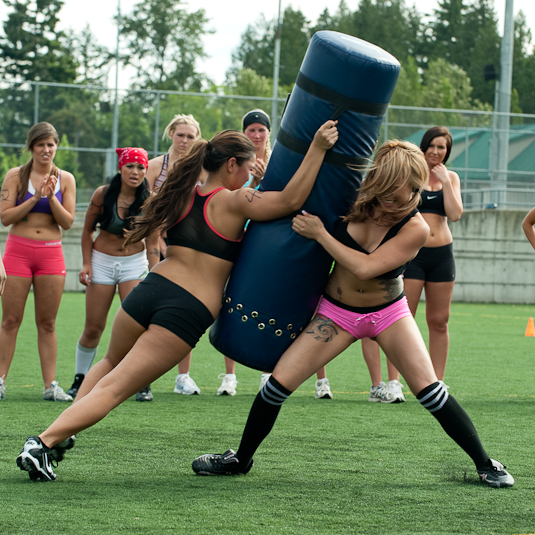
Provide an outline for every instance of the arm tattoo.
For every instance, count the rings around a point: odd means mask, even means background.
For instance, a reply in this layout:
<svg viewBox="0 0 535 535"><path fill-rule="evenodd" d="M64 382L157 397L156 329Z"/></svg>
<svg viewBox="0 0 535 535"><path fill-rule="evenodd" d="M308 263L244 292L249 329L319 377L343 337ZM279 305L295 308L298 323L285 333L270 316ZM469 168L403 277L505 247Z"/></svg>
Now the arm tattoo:
<svg viewBox="0 0 535 535"><path fill-rule="evenodd" d="M159 256L159 249L155 247L156 248L152 248L154 249L147 254L152 254L156 256Z"/></svg>
<svg viewBox="0 0 535 535"><path fill-rule="evenodd" d="M9 199L9 191L7 188L3 188L0 193L0 200L4 201Z"/></svg>
<svg viewBox="0 0 535 535"><path fill-rule="evenodd" d="M403 283L400 277L393 279L380 279L380 285L384 288L382 288L387 294L383 297L387 302L391 301L400 295L403 290Z"/></svg>
<svg viewBox="0 0 535 535"><path fill-rule="evenodd" d="M251 203L256 198L261 198L262 192L260 192L256 190L251 190L253 191L247 191L246 194L246 199Z"/></svg>
<svg viewBox="0 0 535 535"><path fill-rule="evenodd" d="M315 339L319 341L326 342L332 341L334 336L338 334L337 326L332 320L316 317L311 322L308 326L305 332L314 336Z"/></svg>

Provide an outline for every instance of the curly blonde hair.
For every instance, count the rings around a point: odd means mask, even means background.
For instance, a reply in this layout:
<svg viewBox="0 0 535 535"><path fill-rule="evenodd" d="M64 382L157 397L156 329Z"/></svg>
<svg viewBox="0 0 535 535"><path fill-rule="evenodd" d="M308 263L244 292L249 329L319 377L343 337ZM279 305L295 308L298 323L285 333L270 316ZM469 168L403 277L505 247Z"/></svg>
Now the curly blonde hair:
<svg viewBox="0 0 535 535"><path fill-rule="evenodd" d="M376 152L373 161L359 190L357 200L344 220L350 222L361 222L373 215L380 198L391 196L408 184L414 193L408 203L394 211L381 214L378 221L393 224L412 212L419 204L421 199L420 194L429 177L429 171L422 151L414 144L406 141L388 140Z"/></svg>

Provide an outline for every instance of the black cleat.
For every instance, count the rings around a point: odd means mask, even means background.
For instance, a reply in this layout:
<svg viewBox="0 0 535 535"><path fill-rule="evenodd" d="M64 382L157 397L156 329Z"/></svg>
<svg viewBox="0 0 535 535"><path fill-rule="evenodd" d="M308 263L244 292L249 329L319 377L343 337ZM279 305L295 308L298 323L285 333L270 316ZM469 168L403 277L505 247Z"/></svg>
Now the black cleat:
<svg viewBox="0 0 535 535"><path fill-rule="evenodd" d="M140 391L136 394L136 401L142 402L147 401L152 401L153 399L153 395L151 391L150 385Z"/></svg>
<svg viewBox="0 0 535 535"><path fill-rule="evenodd" d="M86 375L82 374L76 374L72 386L68 389L67 394L70 395L74 399Z"/></svg>
<svg viewBox="0 0 535 535"><path fill-rule="evenodd" d="M42 443L39 437L32 436L28 438L21 452L17 458L16 462L20 469L29 472L30 479L34 481L53 481L57 478L52 468L50 455L51 450Z"/></svg>
<svg viewBox="0 0 535 535"><path fill-rule="evenodd" d="M505 469L506 467L496 460L490 459L490 465L487 469L477 470L481 481L492 487L498 488L505 487L512 487L514 484L514 479Z"/></svg>
<svg viewBox="0 0 535 535"><path fill-rule="evenodd" d="M72 435L72 436L67 438L67 439L52 447L49 452L49 456L52 461L59 462L63 460L66 451L72 449L75 443L76 435Z"/></svg>
<svg viewBox="0 0 535 535"><path fill-rule="evenodd" d="M252 459L246 467L241 466L235 452L231 448L223 454L205 454L195 459L192 464L192 468L198 475L231 475L244 474L248 473L254 464Z"/></svg>

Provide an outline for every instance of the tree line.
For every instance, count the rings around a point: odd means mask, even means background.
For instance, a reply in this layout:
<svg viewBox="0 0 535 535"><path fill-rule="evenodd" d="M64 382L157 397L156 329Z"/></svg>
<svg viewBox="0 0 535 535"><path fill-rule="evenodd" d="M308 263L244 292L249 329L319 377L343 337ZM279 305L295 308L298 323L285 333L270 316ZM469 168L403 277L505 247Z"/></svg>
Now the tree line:
<svg viewBox="0 0 535 535"><path fill-rule="evenodd" d="M282 19L279 95L284 97L290 91L311 37L318 31L328 29L352 35L382 47L398 59L403 67L391 104L452 109L493 110L495 76L499 76L500 38L493 0L440 0L433 13L422 13L402 0L359 0L354 9L342 0L336 9L326 8L316 21L309 21L301 11L286 7ZM65 136L64 143L87 147L109 147L113 112L113 92L105 90L116 53L100 44L88 26L79 33L59 30L63 0L2 0L8 11L0 37L0 143L22 143L33 116L34 94L27 89L27 82L41 81L102 87L102 91L42 86L39 94L40 120L50 120ZM152 147L154 134L155 91L186 91L271 97L276 21L262 17L248 25L235 52L224 83L219 86L197 67L199 60L206 56L201 37L209 33L209 17L205 10L187 10L182 0L146 0L137 4L121 21L122 51L120 61L134 69L136 74L131 83L133 89L148 90L143 93L130 93L121 96L120 123L120 144ZM269 102L245 101L163 95L159 98L160 130L175 113L192 113L200 121L205 138L224 128L238 128L241 116L252 107L271 107ZM535 54L525 16L520 12L515 19L512 112L535 113ZM75 158L81 180L89 168L99 176L103 171L90 162L91 154L78 153ZM0 154L0 173L19 156L5 147Z"/></svg>

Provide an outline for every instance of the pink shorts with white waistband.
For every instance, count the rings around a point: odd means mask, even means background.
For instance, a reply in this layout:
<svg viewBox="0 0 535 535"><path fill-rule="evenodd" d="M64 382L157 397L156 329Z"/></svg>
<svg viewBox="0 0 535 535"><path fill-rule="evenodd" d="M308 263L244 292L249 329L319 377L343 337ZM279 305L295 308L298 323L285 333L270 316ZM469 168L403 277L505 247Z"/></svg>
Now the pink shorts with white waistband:
<svg viewBox="0 0 535 535"><path fill-rule="evenodd" d="M322 297L319 304L316 314L321 314L334 322L357 339L361 339L366 337L373 338L400 319L412 315L407 303L407 299L404 295L402 298L388 304L383 307L373 307L369 309L360 309L364 312L357 312L355 308L349 307L350 309L343 308Z"/></svg>
<svg viewBox="0 0 535 535"><path fill-rule="evenodd" d="M49 275L57 275L66 276L66 268L62 249L61 240L53 241L44 241L20 237L16 235L8 234L3 257L3 261L6 272L8 276L16 276L30 278L34 276Z"/></svg>

